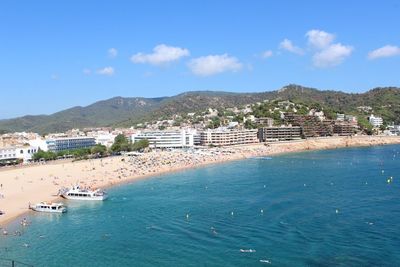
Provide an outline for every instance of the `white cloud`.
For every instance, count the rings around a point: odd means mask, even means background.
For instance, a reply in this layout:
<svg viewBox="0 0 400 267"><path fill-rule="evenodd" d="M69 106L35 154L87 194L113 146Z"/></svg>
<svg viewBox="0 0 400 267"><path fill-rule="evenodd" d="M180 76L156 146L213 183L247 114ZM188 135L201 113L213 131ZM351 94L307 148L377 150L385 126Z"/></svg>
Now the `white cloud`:
<svg viewBox="0 0 400 267"><path fill-rule="evenodd" d="M234 72L239 71L242 67L242 65L237 58L230 56L226 54L220 55L210 55L193 59L188 63L188 66L195 75L204 76L209 76L229 71Z"/></svg>
<svg viewBox="0 0 400 267"><path fill-rule="evenodd" d="M329 46L318 52L313 55L313 60L314 66L321 68L332 67L340 64L349 56L350 56L353 50L353 47L340 44L341 43L338 43L330 45Z"/></svg>
<svg viewBox="0 0 400 267"><path fill-rule="evenodd" d="M287 39L285 39L280 43L279 48L282 49L286 50L288 51L299 55L303 55L304 53L303 49L302 49L299 47L296 46L292 43L293 42Z"/></svg>
<svg viewBox="0 0 400 267"><path fill-rule="evenodd" d="M270 50L266 50L268 51L264 51L261 56L261 57L265 59L273 56L273 52Z"/></svg>
<svg viewBox="0 0 400 267"><path fill-rule="evenodd" d="M380 58L396 56L400 55L400 47L395 46L391 45L387 45L372 51L368 53L368 58L372 60L372 59L376 59Z"/></svg>
<svg viewBox="0 0 400 267"><path fill-rule="evenodd" d="M323 49L329 46L334 40L336 35L319 30L311 30L306 33L306 37L308 38L308 43L312 46L318 49Z"/></svg>
<svg viewBox="0 0 400 267"><path fill-rule="evenodd" d="M84 73L82 74L89 75L93 72L89 69L87 68L86 68L85 69L84 68L82 72Z"/></svg>
<svg viewBox="0 0 400 267"><path fill-rule="evenodd" d="M103 68L98 70L97 73L101 75L112 76L114 73L115 72L113 67L105 67Z"/></svg>
<svg viewBox="0 0 400 267"><path fill-rule="evenodd" d="M191 55L188 49L177 47L168 46L164 44L160 44L155 47L154 46L153 53L149 54L138 53L134 55L131 57L131 61L135 63L148 63L154 65L161 65L178 60L183 57Z"/></svg>
<svg viewBox="0 0 400 267"><path fill-rule="evenodd" d="M118 53L118 50L114 48L110 48L108 51L108 55L110 58L114 58L117 57Z"/></svg>

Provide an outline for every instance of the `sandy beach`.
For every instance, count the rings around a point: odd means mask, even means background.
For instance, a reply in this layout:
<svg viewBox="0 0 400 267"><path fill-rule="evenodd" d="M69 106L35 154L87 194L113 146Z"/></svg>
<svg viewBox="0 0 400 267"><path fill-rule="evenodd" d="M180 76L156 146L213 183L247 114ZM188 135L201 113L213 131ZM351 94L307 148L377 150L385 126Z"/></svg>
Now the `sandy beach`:
<svg viewBox="0 0 400 267"><path fill-rule="evenodd" d="M53 201L58 198L57 193L61 187L67 187L79 183L83 186L95 188L103 188L130 181L169 172L211 164L257 156L264 156L303 151L309 150L332 149L344 147L369 146L392 144L400 144L400 137L360 136L358 137L334 137L302 140L288 142L272 143L267 145L259 144L221 148L204 149L195 152L191 151L155 151L136 156L122 156L73 162L69 161L58 161L41 165L37 165L22 167L4 168L0 169L0 209L6 214L0 215L0 227L4 227L9 222L28 211L28 204L44 201Z"/></svg>

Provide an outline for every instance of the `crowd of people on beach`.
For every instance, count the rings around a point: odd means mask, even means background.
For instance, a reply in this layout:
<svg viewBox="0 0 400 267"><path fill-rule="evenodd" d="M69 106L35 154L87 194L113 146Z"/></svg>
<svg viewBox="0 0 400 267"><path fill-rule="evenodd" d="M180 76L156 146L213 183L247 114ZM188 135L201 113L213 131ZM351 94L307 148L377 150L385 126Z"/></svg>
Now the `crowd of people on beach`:
<svg viewBox="0 0 400 267"><path fill-rule="evenodd" d="M267 147L260 146L248 147L221 148L217 148L202 150L165 150L153 151L146 153L129 156L116 157L105 160L101 160L100 166L95 166L92 161L88 161L82 169L82 173L87 173L90 179L82 179L80 182L81 185L91 188L95 188L99 186L103 186L112 185L136 177L141 177L200 166L202 165L244 158L250 156L256 156L265 154ZM113 165L113 168L108 167Z"/></svg>
<svg viewBox="0 0 400 267"><path fill-rule="evenodd" d="M334 148L348 146L373 145L398 142L398 139L379 138L375 137L367 138L350 138L337 138L304 140L300 142L282 142L266 144L258 144L241 146L215 147L192 149L153 150L145 153L137 153L130 155L125 155L71 162L50 162L42 166L17 167L13 169L4 170L0 188L0 220L7 221L27 211L25 208L28 201L44 201L56 198L60 188L78 184L82 187L94 189L115 185L119 183L131 181L138 178L216 163L253 157L259 157L281 153L296 152L305 150Z"/></svg>

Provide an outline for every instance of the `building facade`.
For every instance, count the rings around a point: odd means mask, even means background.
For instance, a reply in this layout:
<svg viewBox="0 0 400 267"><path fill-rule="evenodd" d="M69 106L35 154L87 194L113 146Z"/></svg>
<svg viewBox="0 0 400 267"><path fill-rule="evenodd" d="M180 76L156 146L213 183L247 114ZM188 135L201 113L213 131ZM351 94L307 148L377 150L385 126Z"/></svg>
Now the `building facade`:
<svg viewBox="0 0 400 267"><path fill-rule="evenodd" d="M213 130L209 129L208 130L200 133L200 141L201 145L208 146L225 146L234 145L247 144L258 143L257 133L258 131L257 129L245 130L239 130L217 129Z"/></svg>
<svg viewBox="0 0 400 267"><path fill-rule="evenodd" d="M350 136L354 134L355 127L351 123L345 122L341 122L339 123L335 123L333 126L333 132L335 135L342 136Z"/></svg>
<svg viewBox="0 0 400 267"><path fill-rule="evenodd" d="M391 135L395 135L400 136L400 125L390 125L392 126L388 126L388 130Z"/></svg>
<svg viewBox="0 0 400 267"><path fill-rule="evenodd" d="M285 141L292 140L298 140L302 138L302 131L301 127L297 126L284 126L280 127L267 127L259 128L258 131L258 137L261 143L262 142Z"/></svg>
<svg viewBox="0 0 400 267"><path fill-rule="evenodd" d="M0 165L5 165L13 163L16 163L20 161L24 163L26 163L32 160L33 154L37 152L37 148L30 146L14 146L12 147L1 147L0 150Z"/></svg>
<svg viewBox="0 0 400 267"><path fill-rule="evenodd" d="M256 118L256 123L257 123L264 126L269 127L273 127L274 123L274 119L272 118L266 117Z"/></svg>
<svg viewBox="0 0 400 267"><path fill-rule="evenodd" d="M180 131L157 131L139 132L130 136L133 143L137 141L143 140L145 139L149 141L149 148L186 148L193 147L197 138L196 136L196 132L186 131L185 129Z"/></svg>
<svg viewBox="0 0 400 267"><path fill-rule="evenodd" d="M95 138L91 137L63 137L61 138L46 139L46 143L49 151L56 152L67 150L79 149L84 148L88 148L92 147L96 145Z"/></svg>
<svg viewBox="0 0 400 267"><path fill-rule="evenodd" d="M335 114L337 115L337 119L335 120L340 121L344 121L345 119L345 114L339 113Z"/></svg>
<svg viewBox="0 0 400 267"><path fill-rule="evenodd" d="M381 117L377 117L372 114L369 118L369 122L370 122L372 126L377 128L381 126L382 124L383 126L383 119Z"/></svg>
<svg viewBox="0 0 400 267"><path fill-rule="evenodd" d="M300 126L302 129L302 133L305 138L312 137L318 137L333 136L333 129L334 121L330 120L321 120L320 117L311 115L301 115L290 113L286 113L284 119L286 124L289 124L295 126Z"/></svg>

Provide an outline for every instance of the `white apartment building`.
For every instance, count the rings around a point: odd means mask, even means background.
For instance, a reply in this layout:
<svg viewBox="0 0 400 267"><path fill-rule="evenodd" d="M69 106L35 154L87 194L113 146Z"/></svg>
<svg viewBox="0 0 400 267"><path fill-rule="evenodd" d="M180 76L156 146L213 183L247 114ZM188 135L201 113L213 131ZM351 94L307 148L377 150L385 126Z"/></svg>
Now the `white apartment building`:
<svg viewBox="0 0 400 267"><path fill-rule="evenodd" d="M383 119L380 117L376 117L372 114L369 118L369 121L373 127L380 127L383 123Z"/></svg>
<svg viewBox="0 0 400 267"><path fill-rule="evenodd" d="M400 133L400 125L390 125L392 126L388 126L388 131L389 135L398 135L399 137Z"/></svg>
<svg viewBox="0 0 400 267"><path fill-rule="evenodd" d="M29 162L32 158L33 154L37 152L37 148L36 147L28 146L13 146L11 147L1 147L0 150L0 164L6 164L14 161L21 160L25 163Z"/></svg>
<svg viewBox="0 0 400 267"><path fill-rule="evenodd" d="M33 139L28 141L29 145L31 145L31 146L41 150L44 151L48 151L48 147L45 139L39 138L35 138L37 139Z"/></svg>
<svg viewBox="0 0 400 267"><path fill-rule="evenodd" d="M115 138L117 135L118 134L111 133L108 131L92 131L87 133L87 136L95 138L95 143L103 145L107 147L111 147L114 142Z"/></svg>
<svg viewBox="0 0 400 267"><path fill-rule="evenodd" d="M179 131L148 131L138 132L132 135L131 139L133 143L140 140L147 139L149 142L149 148L184 148L193 147L195 144L195 140L198 140L196 131L181 130Z"/></svg>
<svg viewBox="0 0 400 267"><path fill-rule="evenodd" d="M99 135L95 136L95 140L96 144L100 144L105 146L107 147L111 147L114 142L116 135L112 134L102 134L104 135Z"/></svg>
<svg viewBox="0 0 400 267"><path fill-rule="evenodd" d="M344 121L345 119L345 114L337 113L336 116L337 114L337 119L335 120L340 121Z"/></svg>

